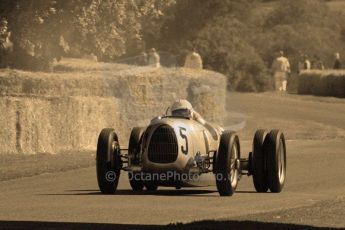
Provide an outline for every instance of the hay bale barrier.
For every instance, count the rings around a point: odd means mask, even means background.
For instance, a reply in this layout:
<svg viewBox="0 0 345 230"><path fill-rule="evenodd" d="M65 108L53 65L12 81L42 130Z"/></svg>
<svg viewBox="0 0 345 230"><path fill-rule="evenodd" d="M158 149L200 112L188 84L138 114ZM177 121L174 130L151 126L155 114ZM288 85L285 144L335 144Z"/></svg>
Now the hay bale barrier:
<svg viewBox="0 0 345 230"><path fill-rule="evenodd" d="M13 70L0 70L0 154L15 154L56 153L95 150L98 136L102 128L113 127L119 135L121 145L126 149L130 132L132 126L146 126L153 117L163 114L168 106L175 100L179 98L188 98L193 104L210 121L219 122L225 113L226 78L222 75L211 71L176 68L162 68L138 67L111 64L106 64L107 68L82 71L83 67L78 67L72 71L55 73L28 72Z"/></svg>
<svg viewBox="0 0 345 230"><path fill-rule="evenodd" d="M304 71L299 75L298 84L298 94L306 94L320 96L331 96L345 98L345 70L315 70L311 71Z"/></svg>

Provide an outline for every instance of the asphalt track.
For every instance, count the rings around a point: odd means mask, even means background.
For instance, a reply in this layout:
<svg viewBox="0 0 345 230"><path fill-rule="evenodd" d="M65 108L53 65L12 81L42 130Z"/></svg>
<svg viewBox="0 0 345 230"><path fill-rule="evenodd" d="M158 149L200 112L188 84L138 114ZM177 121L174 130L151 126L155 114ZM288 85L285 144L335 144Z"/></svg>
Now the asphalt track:
<svg viewBox="0 0 345 230"><path fill-rule="evenodd" d="M325 98L267 93L263 94L245 94L235 93L227 95L229 117L235 117L241 114L241 119L245 118L246 128L238 133L242 139L242 157L251 149L251 138L256 128L281 128L286 135L288 155L287 160L287 180L283 192L278 194L268 193L255 193L251 177L243 177L233 197L220 197L215 186L200 188L185 188L178 190L171 188L160 188L155 192L131 192L126 173L122 173L117 193L113 195L103 195L98 191L94 167L64 172L52 173L0 182L0 228L15 228L19 226L29 226L39 228L66 228L65 223L79 223L71 228L100 227L105 226L132 229L149 227L153 225L163 226L172 223L186 223L203 220L227 221L244 220L257 216L255 225L268 221L264 217L273 213L282 213L296 210L297 215L285 221L278 218L274 222L284 222L326 227L345 227L345 205L332 212L332 207L326 205L332 201L344 204L345 186L345 99ZM315 205L324 203L331 215L322 215L322 204L319 213L319 218L313 221L308 221L308 214L305 210ZM106 223L114 225L97 225L98 223ZM81 223L92 223L96 225L85 225ZM234 226L238 222L228 222Z"/></svg>

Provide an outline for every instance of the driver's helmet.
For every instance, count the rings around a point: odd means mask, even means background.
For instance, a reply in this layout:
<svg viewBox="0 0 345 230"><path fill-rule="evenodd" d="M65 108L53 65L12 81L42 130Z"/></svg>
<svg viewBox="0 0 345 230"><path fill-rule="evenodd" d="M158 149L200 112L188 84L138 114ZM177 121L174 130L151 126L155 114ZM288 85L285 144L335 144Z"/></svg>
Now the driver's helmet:
<svg viewBox="0 0 345 230"><path fill-rule="evenodd" d="M176 101L175 101L171 107L171 114L174 116L189 117L189 119L192 115L193 108L190 102L184 99L180 99Z"/></svg>

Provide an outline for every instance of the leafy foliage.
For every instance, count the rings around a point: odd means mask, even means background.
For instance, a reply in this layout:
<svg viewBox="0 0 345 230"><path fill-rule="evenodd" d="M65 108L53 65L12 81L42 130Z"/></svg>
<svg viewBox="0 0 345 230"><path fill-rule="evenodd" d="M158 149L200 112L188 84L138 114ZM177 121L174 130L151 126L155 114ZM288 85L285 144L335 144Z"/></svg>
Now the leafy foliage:
<svg viewBox="0 0 345 230"><path fill-rule="evenodd" d="M173 13L166 21L162 31L161 39L158 44L164 49L178 53L182 62L187 50L193 48L200 52L206 67L224 73L229 78L229 87L236 90L257 91L271 89L272 79L270 72L270 66L276 56L277 51L283 50L289 59L293 70L297 71L298 63L301 59L302 54L307 54L312 62L315 55L323 61L325 66L331 67L334 61L333 57L334 53L345 49L344 36L345 27L342 22L345 18L342 12L331 11L324 0L296 0L286 1L282 0L268 1L251 0L251 1L238 0L218 1L177 0Z"/></svg>
<svg viewBox="0 0 345 230"><path fill-rule="evenodd" d="M142 39L142 25L147 19L154 18L158 18L162 16L161 12L157 8L163 8L173 2L167 1L150 0L146 1L122 0L55 0L3 0L0 4L0 9L1 15L9 21L9 30L13 32L14 52L16 61L14 64L18 67L36 69L47 69L55 57L58 61L62 55L83 56L81 55L93 53L101 60L111 60L128 52L142 49L143 44Z"/></svg>
<svg viewBox="0 0 345 230"><path fill-rule="evenodd" d="M326 67L332 67L334 53L345 49L345 15L340 11L335 11L328 8L327 1L320 0L166 0L1 0L0 4L0 14L8 20L14 46L14 66L33 69L48 69L53 60L65 56L78 57L93 53L99 60L110 61L122 56L134 56L147 48L154 47L176 55L181 65L188 51L194 48L201 54L206 68L224 73L228 77L230 89L245 91L261 91L270 89L272 84L270 67L277 51L284 50L291 63L292 69L296 71L302 54L308 54L311 59L317 56L322 60Z"/></svg>
<svg viewBox="0 0 345 230"><path fill-rule="evenodd" d="M1 15L7 19L9 23L9 30L13 33L11 38L14 44L14 55L15 55L13 64L18 67L22 67L26 68L34 66L37 69L44 69L48 68L53 56L58 58L61 57L62 52L58 45L60 41L60 37L57 32L58 32L61 26L58 19L60 14L54 6L55 5L54 1L49 1L39 0L35 1L31 0L6 0L1 1L0 8Z"/></svg>
<svg viewBox="0 0 345 230"><path fill-rule="evenodd" d="M253 28L248 25L248 19L251 13L251 9L258 1L231 0L227 1L218 0L214 1L208 1L182 0L177 2L175 7L176 15L166 22L166 30L161 32L164 40L161 40L162 48L172 52L177 51L182 63L186 52L191 49L195 49L200 53L204 60L204 64L206 68L221 72L228 76L229 84L229 88L244 91L263 91L271 88L271 81L267 73L267 69L262 59L254 48L250 43L248 38L254 34Z"/></svg>
<svg viewBox="0 0 345 230"><path fill-rule="evenodd" d="M270 89L270 80L266 71L266 67L260 56L256 52L254 48L246 41L241 37L249 33L241 22L234 18L228 17L230 18L219 17L207 24L203 29L199 31L198 35L194 42L194 46L197 47L204 57L205 66L210 69L216 70L221 72L228 76L229 84L229 88L244 91L262 91Z"/></svg>

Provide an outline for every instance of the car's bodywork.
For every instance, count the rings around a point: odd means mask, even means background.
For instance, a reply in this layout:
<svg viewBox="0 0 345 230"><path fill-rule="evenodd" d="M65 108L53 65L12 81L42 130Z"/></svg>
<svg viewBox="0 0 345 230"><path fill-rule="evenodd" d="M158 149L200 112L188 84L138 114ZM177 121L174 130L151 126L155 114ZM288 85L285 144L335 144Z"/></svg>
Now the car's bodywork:
<svg viewBox="0 0 345 230"><path fill-rule="evenodd" d="M195 120L181 117L165 116L153 119L150 124L146 129L143 136L141 144L141 154L140 167L142 172L147 173L162 173L166 172L189 173L195 173L199 174L207 172L212 168L212 160L214 154L218 149L221 130L210 126L208 128L196 121ZM184 181L184 186L193 185L199 185L214 184L214 181L199 178L198 181L194 180ZM129 164L129 170L133 165Z"/></svg>
<svg viewBox="0 0 345 230"><path fill-rule="evenodd" d="M256 131L253 140L253 151L249 153L248 158L241 158L240 143L239 139L235 132L206 123L203 124L191 118L168 115L154 118L147 127L135 127L131 132L128 149L121 149L117 135L113 129L103 129L98 140L96 161L98 185L103 193L115 193L117 186L121 169L128 172L130 184L133 190L142 190L145 186L146 190L156 190L158 186L167 186L179 188L187 186L204 186L216 184L219 193L223 196L228 196L233 194L242 175L253 175L253 181L255 188L258 192L265 192L269 189L273 192L280 192L284 186L286 166L286 154L285 139L283 133L278 130L267 131L261 130Z"/></svg>

